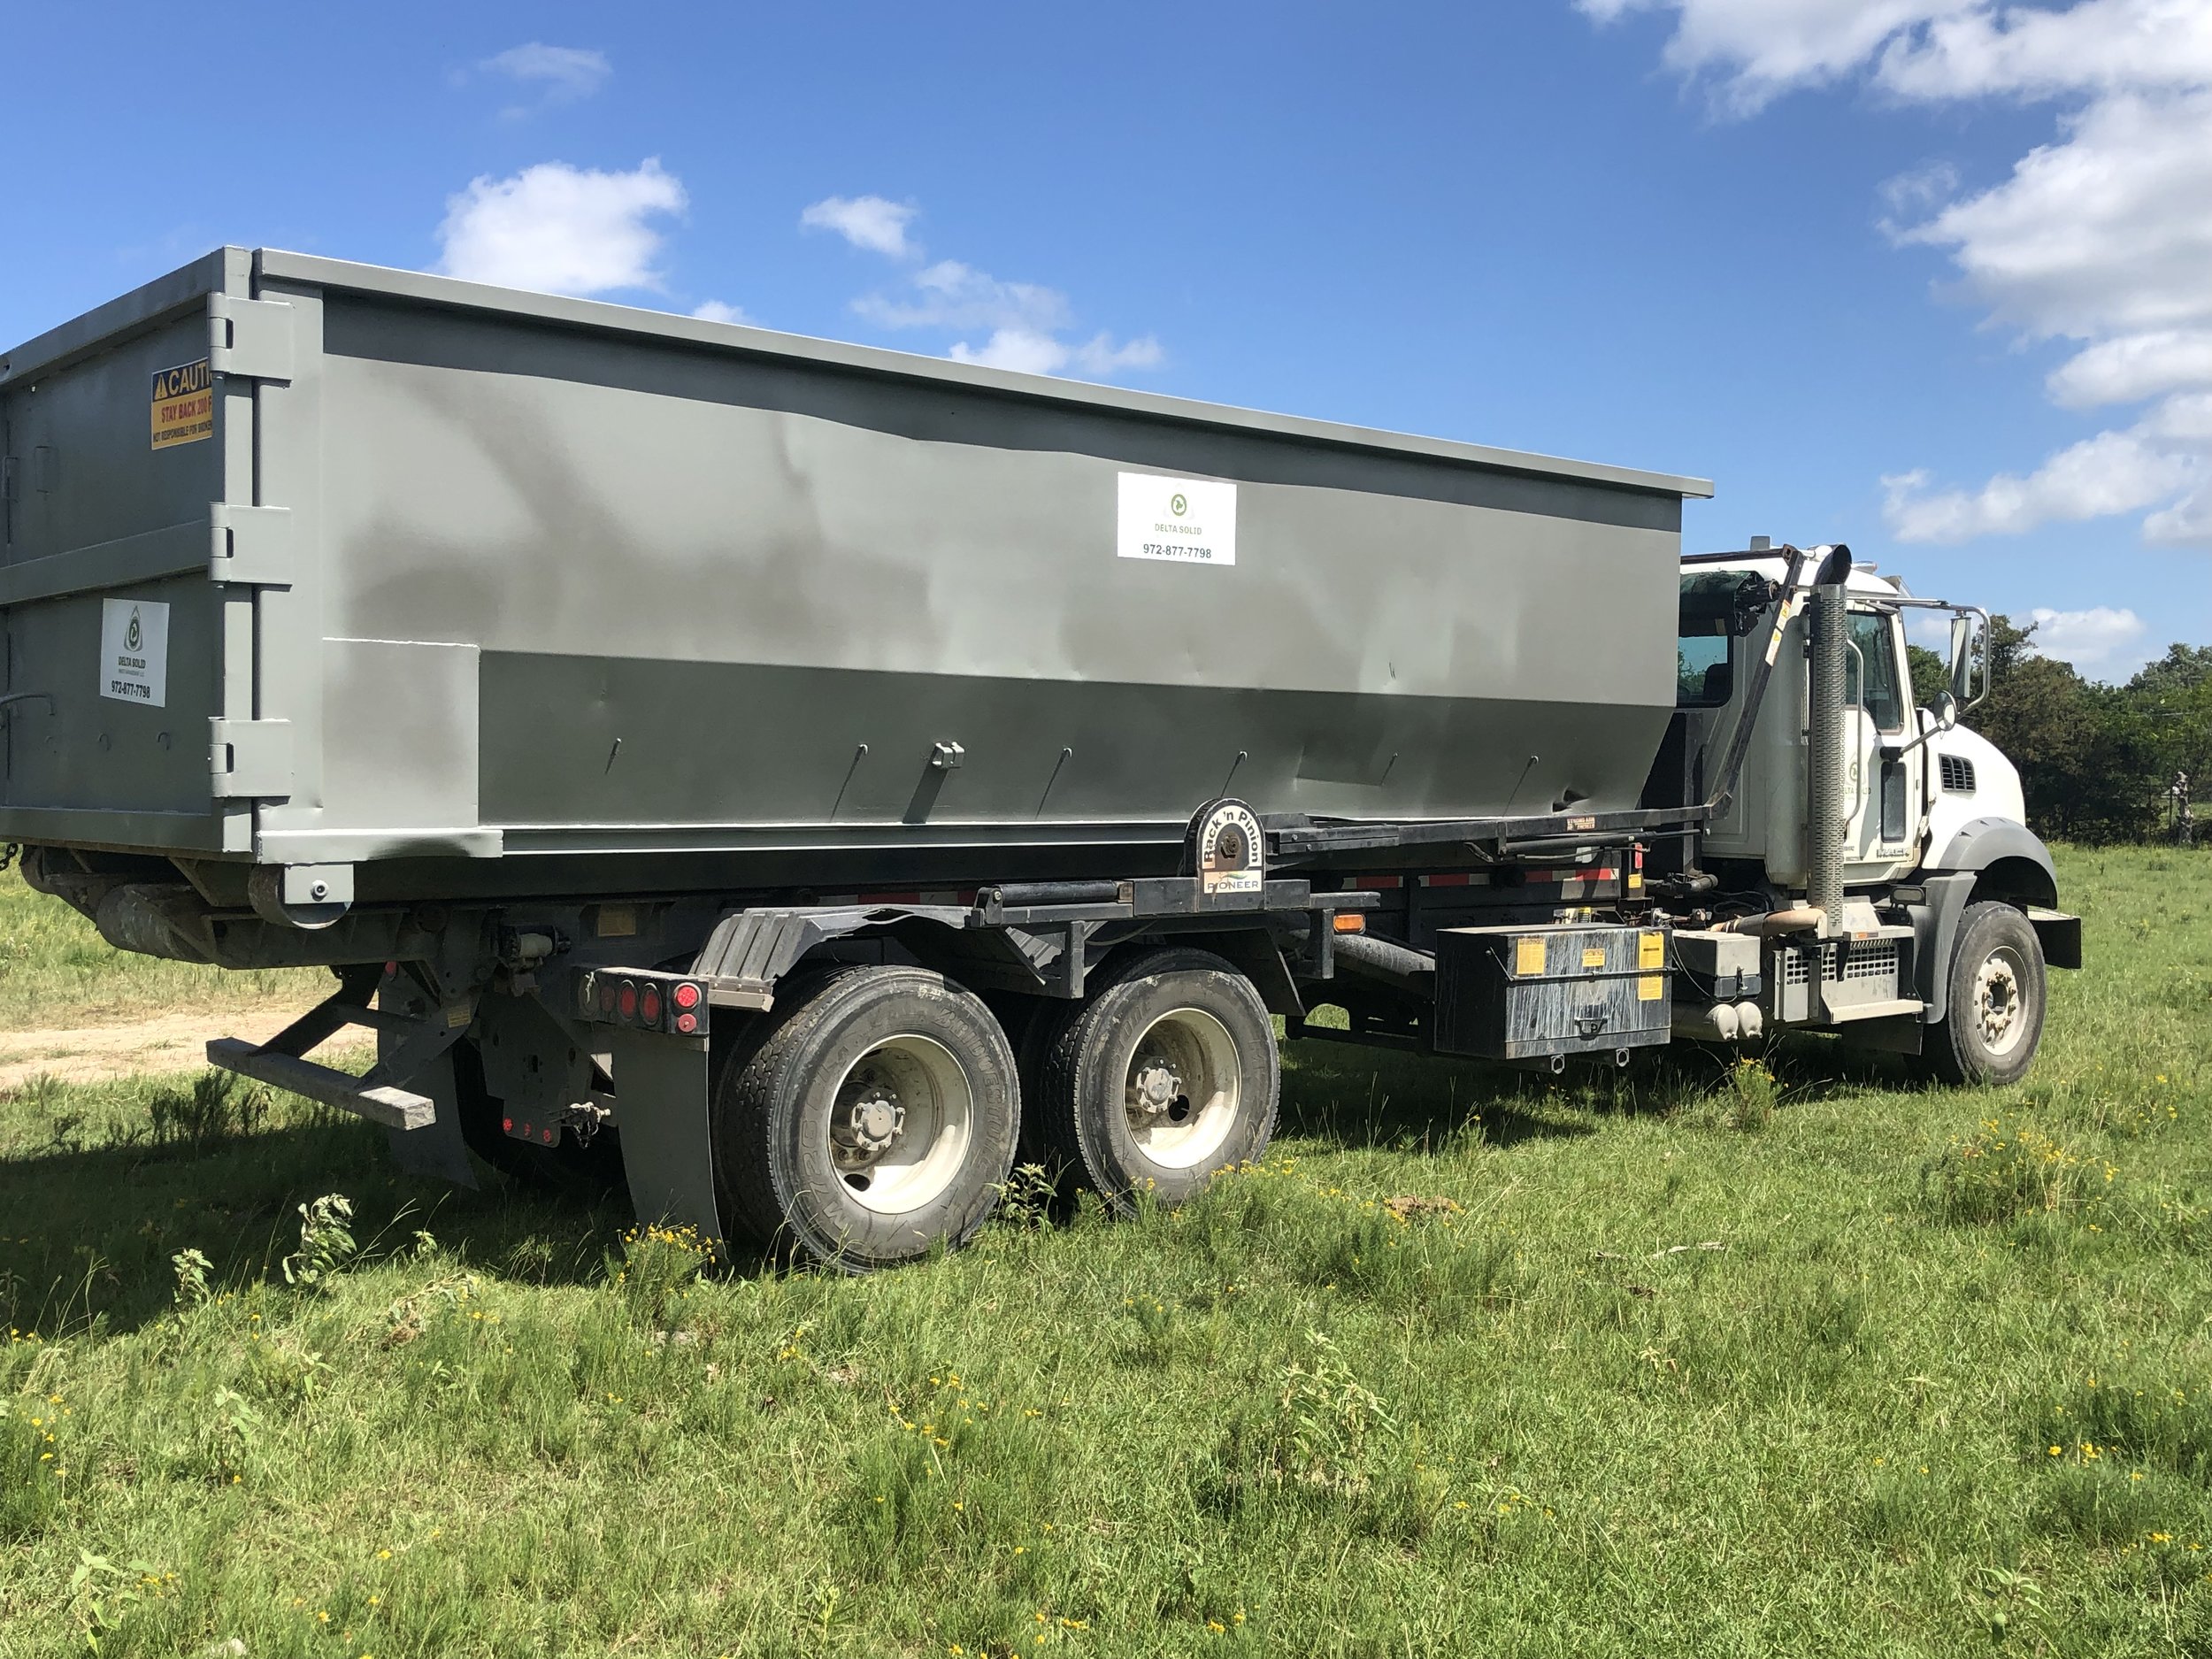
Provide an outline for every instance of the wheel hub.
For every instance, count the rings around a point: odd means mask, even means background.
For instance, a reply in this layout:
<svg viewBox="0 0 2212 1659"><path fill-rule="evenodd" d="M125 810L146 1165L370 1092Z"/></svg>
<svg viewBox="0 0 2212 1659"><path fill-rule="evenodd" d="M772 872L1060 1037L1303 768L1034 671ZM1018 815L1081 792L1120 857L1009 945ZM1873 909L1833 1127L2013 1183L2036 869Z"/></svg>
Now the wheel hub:
<svg viewBox="0 0 2212 1659"><path fill-rule="evenodd" d="M1991 1048L2001 1047L2020 1012L2020 994L2018 981L2009 964L1998 956L1985 963L1978 976L1978 1000L1980 1023L1985 1041Z"/></svg>
<svg viewBox="0 0 2212 1659"><path fill-rule="evenodd" d="M1171 1112L1179 1100L1187 1097L1182 1080L1173 1066L1163 1058L1156 1056L1139 1063L1130 1082L1130 1103L1133 1115L1144 1119Z"/></svg>
<svg viewBox="0 0 2212 1659"><path fill-rule="evenodd" d="M904 1127L906 1112L895 1092L872 1073L855 1078L831 1123L832 1156L841 1169L863 1169L878 1161L896 1144Z"/></svg>

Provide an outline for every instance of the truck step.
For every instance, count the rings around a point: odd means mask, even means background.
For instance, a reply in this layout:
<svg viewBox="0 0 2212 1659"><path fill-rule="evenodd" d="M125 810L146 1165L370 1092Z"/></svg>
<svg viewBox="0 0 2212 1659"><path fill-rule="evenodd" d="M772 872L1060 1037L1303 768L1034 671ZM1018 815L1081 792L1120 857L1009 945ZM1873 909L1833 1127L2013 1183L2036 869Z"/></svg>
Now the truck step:
<svg viewBox="0 0 2212 1659"><path fill-rule="evenodd" d="M402 1087L458 1041L470 1026L475 1010L472 999L431 1010L425 1018L370 1005L383 976L376 966L342 970L340 988L263 1045L230 1038L211 1039L205 1050L210 1064L343 1110L396 1130L410 1131L429 1126L437 1118L434 1099ZM306 1054L347 1025L369 1026L384 1037L378 1063L358 1077L306 1058Z"/></svg>
<svg viewBox="0 0 2212 1659"><path fill-rule="evenodd" d="M392 1086L368 1086L364 1079L309 1060L262 1048L242 1040L220 1037L207 1043L206 1055L211 1064L358 1115L393 1129L411 1130L428 1126L435 1118L434 1105L431 1098Z"/></svg>

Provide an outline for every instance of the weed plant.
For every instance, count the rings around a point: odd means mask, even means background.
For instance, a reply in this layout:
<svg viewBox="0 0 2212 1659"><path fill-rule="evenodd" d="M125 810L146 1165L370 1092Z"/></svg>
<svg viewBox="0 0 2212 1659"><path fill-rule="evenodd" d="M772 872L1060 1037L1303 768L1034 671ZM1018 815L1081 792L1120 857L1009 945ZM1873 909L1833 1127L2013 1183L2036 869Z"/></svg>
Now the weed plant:
<svg viewBox="0 0 2212 1659"><path fill-rule="evenodd" d="M1996 1092L1923 1087L1904 1061L1801 1038L1749 1057L1682 1051L1628 1071L1548 1079L1308 1043L1288 1051L1283 1133L1270 1155L1184 1208L1117 1222L1023 1183L971 1249L864 1280L710 1261L703 1243L591 1205L498 1186L454 1194L393 1173L380 1132L282 1095L202 1135L154 1133L161 1081L25 1087L0 1110L0 1655L488 1655L1393 1654L2206 1655L2212 1631L2212 860L2064 853L2063 891L2085 913L2090 973L2055 975L2047 1047L2026 1085Z"/></svg>

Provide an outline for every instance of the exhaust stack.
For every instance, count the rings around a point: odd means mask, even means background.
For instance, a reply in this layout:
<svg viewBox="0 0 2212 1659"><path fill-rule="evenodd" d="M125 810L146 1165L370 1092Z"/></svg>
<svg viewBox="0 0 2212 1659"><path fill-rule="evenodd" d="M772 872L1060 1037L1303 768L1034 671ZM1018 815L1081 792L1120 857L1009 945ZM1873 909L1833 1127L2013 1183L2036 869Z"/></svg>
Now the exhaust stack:
<svg viewBox="0 0 2212 1659"><path fill-rule="evenodd" d="M1847 615L1846 582L1850 568L1850 549L1839 544L1829 551L1817 574L1809 617L1810 666L1809 718L1808 906L1824 912L1821 932L1827 935L1841 931L1843 841L1850 806L1845 775L1844 718L1846 680Z"/></svg>

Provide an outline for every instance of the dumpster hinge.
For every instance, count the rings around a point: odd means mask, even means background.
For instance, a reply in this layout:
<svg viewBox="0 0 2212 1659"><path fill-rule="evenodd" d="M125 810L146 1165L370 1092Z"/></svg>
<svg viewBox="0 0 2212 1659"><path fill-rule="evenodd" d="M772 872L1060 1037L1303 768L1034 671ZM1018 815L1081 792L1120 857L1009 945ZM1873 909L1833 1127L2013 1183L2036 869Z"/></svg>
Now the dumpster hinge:
<svg viewBox="0 0 2212 1659"><path fill-rule="evenodd" d="M288 797L293 785L293 737L291 723L284 719L233 720L214 717L210 718L211 790L216 798Z"/></svg>
<svg viewBox="0 0 2212 1659"><path fill-rule="evenodd" d="M212 372L231 376L289 381L294 373L293 307L281 302L246 300L219 294L209 296L210 342L209 365Z"/></svg>
<svg viewBox="0 0 2212 1659"><path fill-rule="evenodd" d="M215 503L210 508L211 541L209 572L214 581L283 588L293 582L289 549L290 512L287 508Z"/></svg>

